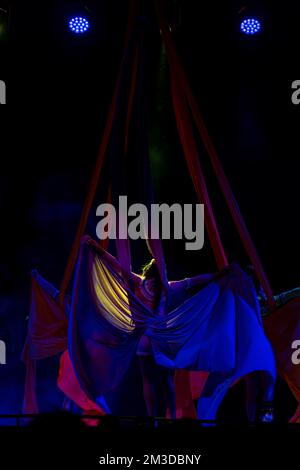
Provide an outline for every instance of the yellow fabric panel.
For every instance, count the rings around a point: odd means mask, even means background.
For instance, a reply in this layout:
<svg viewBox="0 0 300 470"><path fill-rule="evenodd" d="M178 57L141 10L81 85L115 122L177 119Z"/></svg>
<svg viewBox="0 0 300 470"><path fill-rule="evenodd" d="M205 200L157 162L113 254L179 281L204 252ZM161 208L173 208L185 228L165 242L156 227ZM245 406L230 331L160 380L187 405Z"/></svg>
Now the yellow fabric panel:
<svg viewBox="0 0 300 470"><path fill-rule="evenodd" d="M135 328L135 324L132 318L132 314L130 308L128 296L126 291L109 271L99 257L94 257L92 279L94 292L101 311L106 320L121 330L128 332L132 332Z"/></svg>

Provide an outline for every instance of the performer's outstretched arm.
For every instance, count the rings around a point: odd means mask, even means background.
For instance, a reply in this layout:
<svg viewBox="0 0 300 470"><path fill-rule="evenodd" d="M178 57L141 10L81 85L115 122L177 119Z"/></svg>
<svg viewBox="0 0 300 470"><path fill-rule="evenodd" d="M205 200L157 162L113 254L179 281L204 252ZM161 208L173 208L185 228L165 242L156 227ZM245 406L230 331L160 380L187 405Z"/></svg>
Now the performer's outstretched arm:
<svg viewBox="0 0 300 470"><path fill-rule="evenodd" d="M112 255L99 245L96 241L89 237L85 237L84 243L88 244L94 247L95 249L101 256L113 269L119 276L125 276L127 283L130 279L131 280L135 281L138 276L130 271L128 272L123 272L126 271L122 267L119 261Z"/></svg>
<svg viewBox="0 0 300 470"><path fill-rule="evenodd" d="M177 281L171 281L169 284L172 289L180 290L183 289L189 289L196 286L199 286L207 284L212 281L220 277L222 273L218 273L212 274L214 273L210 274L203 274Z"/></svg>
<svg viewBox="0 0 300 470"><path fill-rule="evenodd" d="M103 248L94 240L90 237L86 236L83 241L84 243L89 245L93 247L110 266L120 275L121 275L123 271L121 265L117 259Z"/></svg>
<svg viewBox="0 0 300 470"><path fill-rule="evenodd" d="M229 272L230 272L230 267L229 267L227 268L226 268L222 271L216 273L202 274L189 278L177 281L171 281L169 284L172 289L180 290L183 289L189 289L196 286L203 286L208 283L220 278L224 276Z"/></svg>
<svg viewBox="0 0 300 470"><path fill-rule="evenodd" d="M201 285L206 284L220 277L220 273L212 273L210 274L202 274L195 276L191 278L186 279L187 284L188 282L188 287L200 286Z"/></svg>
<svg viewBox="0 0 300 470"><path fill-rule="evenodd" d="M289 301L295 298L300 297L300 288L298 287L291 290L287 291L275 296L274 298L276 305L276 307L279 307L284 305Z"/></svg>
<svg viewBox="0 0 300 470"><path fill-rule="evenodd" d="M221 271L215 273L207 274L201 274L188 279L187 278L188 283L189 281L190 287L203 285L213 281L221 278L234 271L234 270L239 266L234 263L231 264Z"/></svg>

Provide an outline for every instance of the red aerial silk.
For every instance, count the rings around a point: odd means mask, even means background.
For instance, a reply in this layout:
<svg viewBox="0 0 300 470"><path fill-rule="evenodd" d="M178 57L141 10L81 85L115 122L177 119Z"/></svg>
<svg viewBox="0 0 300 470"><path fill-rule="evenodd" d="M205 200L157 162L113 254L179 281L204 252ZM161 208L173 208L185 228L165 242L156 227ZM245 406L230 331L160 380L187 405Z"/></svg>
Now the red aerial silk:
<svg viewBox="0 0 300 470"><path fill-rule="evenodd" d="M194 139L190 111L194 119L211 162L236 227L249 257L256 270L257 274L266 293L270 305L274 304L272 292L266 275L237 203L235 199L219 159L200 112L174 44L172 36L168 28L161 3L156 0L156 7L160 26L166 48L171 74L173 103L179 134L188 166L199 200L205 204L206 214L206 227L218 266L221 267L227 264L227 260L214 217L197 153L196 143ZM198 389L202 391L206 379L202 375L198 375ZM194 383L197 383L197 374L194 378ZM186 388L186 384L182 384L182 388Z"/></svg>
<svg viewBox="0 0 300 470"><path fill-rule="evenodd" d="M94 414L103 415L102 409L88 398L81 388L74 371L67 349L68 345L67 336L68 322L67 318L69 307L67 300L63 309L56 298L58 291L50 284L41 277L37 272L33 272L31 280L31 300L28 331L27 339L23 353L23 360L26 365L26 373L23 409L25 413L30 414L38 413L39 409L36 393L36 361L55 356L63 353L60 360L60 371L58 379L58 386L65 394L70 399L74 402L83 410L85 414Z"/></svg>
<svg viewBox="0 0 300 470"><path fill-rule="evenodd" d="M260 259L249 233L242 215L231 189L228 181L218 157L216 150L207 130L196 101L194 97L183 67L176 50L163 10L161 2L155 1L159 23L165 44L172 78L178 82L178 90L185 96L209 157L220 186L222 190L230 212L242 242L248 255L256 270L262 286L267 296L270 305L274 305L274 302L271 288ZM191 158L186 155L187 161ZM211 244L214 248L215 243Z"/></svg>
<svg viewBox="0 0 300 470"><path fill-rule="evenodd" d="M99 151L95 169L94 170L81 216L80 221L64 275L61 287L60 300L62 302L69 284L76 261L81 240L84 233L89 215L96 192L100 176L104 163L112 131L113 125L117 110L117 102L120 89L122 76L127 58L128 58L130 41L138 11L138 0L130 0L129 16L126 34L124 52L119 74L115 87ZM67 352L61 357L60 370L58 384L65 394L88 413L92 408L97 410L99 407L94 403L89 400L81 388L78 382L71 363L68 353ZM132 112L135 84L136 86L137 72L138 48L136 47L134 54L134 59L132 71L132 77L128 107L124 145L125 154L127 152L128 142L128 130ZM117 249L124 271L130 267L130 249L127 241L120 240L117 245ZM110 203L112 199L112 189L110 184L108 199ZM107 247L109 241L102 241L101 245Z"/></svg>
<svg viewBox="0 0 300 470"><path fill-rule="evenodd" d="M177 370L175 376L176 404L176 418L197 418L197 413L193 401L200 397L204 388L209 375L209 372L200 371L202 372L183 370Z"/></svg>
<svg viewBox="0 0 300 470"><path fill-rule="evenodd" d="M293 341L300 339L300 298L297 298L290 301L284 306L278 309L267 317L264 322L265 329L274 349L276 357L278 371L281 377L286 381L299 404L299 406L291 422L300 422L300 365L293 364L292 359L292 355L293 351L292 346Z"/></svg>
<svg viewBox="0 0 300 470"><path fill-rule="evenodd" d="M174 110L176 118L179 136L181 141L184 153L193 183L200 203L203 203L205 207L205 222L210 242L214 252L217 264L220 270L228 264L217 226L205 181L198 154L195 139L193 133L191 118L188 110L186 101L175 74L172 74L172 91ZM177 406L185 417L192 417L195 413L192 398L191 385L189 375L178 371L175 383L176 387L177 401ZM196 382L198 391L197 397L200 396L207 380L208 374L199 373L194 375L194 389Z"/></svg>
<svg viewBox="0 0 300 470"><path fill-rule="evenodd" d="M128 54L129 43L133 30L138 11L138 0L131 0L130 4L125 43L124 52L117 81L115 87L101 143L95 168L91 180L78 227L66 268L61 286L60 301L62 302L69 284L75 265L81 240L85 230L90 212L96 192L101 172L103 167L115 117L118 96L120 89L122 74Z"/></svg>
<svg viewBox="0 0 300 470"><path fill-rule="evenodd" d="M300 403L294 415L290 420L290 423L300 423Z"/></svg>
<svg viewBox="0 0 300 470"><path fill-rule="evenodd" d="M40 277L34 272L31 281L31 301L28 330L28 334L23 354L23 360L26 365L26 372L24 402L23 408L25 413L38 413L38 406L35 389L36 381L36 361L42 359L57 355L67 349L67 320L64 309L60 306L50 293L44 289L40 282Z"/></svg>
<svg viewBox="0 0 300 470"><path fill-rule="evenodd" d="M105 414L103 410L93 401L89 399L82 389L79 383L72 364L68 351L65 351L62 355L60 359L60 365L59 374L57 382L58 386L65 395L75 403L83 410L86 415L97 415L101 416ZM88 424L97 424L97 420L95 420Z"/></svg>

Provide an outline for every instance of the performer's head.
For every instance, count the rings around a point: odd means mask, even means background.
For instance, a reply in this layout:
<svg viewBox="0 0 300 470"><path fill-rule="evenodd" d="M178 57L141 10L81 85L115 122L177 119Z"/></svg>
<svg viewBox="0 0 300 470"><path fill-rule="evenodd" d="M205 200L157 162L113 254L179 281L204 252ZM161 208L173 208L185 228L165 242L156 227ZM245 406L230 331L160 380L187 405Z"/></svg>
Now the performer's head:
<svg viewBox="0 0 300 470"><path fill-rule="evenodd" d="M156 288L160 288L161 286L161 280L157 266L155 259L152 259L149 263L145 264L142 269L142 277L146 280L151 280L154 284Z"/></svg>

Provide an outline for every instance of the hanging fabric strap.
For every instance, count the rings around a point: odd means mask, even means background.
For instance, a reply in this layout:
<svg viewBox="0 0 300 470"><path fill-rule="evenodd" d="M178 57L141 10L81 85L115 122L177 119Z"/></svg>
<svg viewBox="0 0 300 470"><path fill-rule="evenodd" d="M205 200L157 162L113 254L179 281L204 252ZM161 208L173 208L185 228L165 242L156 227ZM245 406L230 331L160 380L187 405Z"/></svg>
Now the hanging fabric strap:
<svg viewBox="0 0 300 470"><path fill-rule="evenodd" d="M117 169L112 167L116 164L119 169L121 174L115 179L123 178L122 187L124 183L124 173L121 169L120 164L126 165L126 160L128 152L129 138L129 131L131 119L133 111L138 75L138 68L140 49L138 42L134 51L134 58L130 83L129 86L129 95L126 115L124 133L124 150L120 145L120 153L118 150L116 155L113 156L113 161L111 170L112 174L111 176L113 181L113 190L115 197L120 195L120 188L115 187L115 180L113 176ZM130 242L128 238L124 239L119 239L119 219L123 224L123 214L118 214L117 223L117 235L116 244L117 256L123 271L123 276L128 277L128 274L131 270L131 257ZM120 158L124 158L124 162L120 162ZM123 149L124 153L121 153Z"/></svg>
<svg viewBox="0 0 300 470"><path fill-rule="evenodd" d="M106 152L108 147L114 119L116 111L116 106L121 82L122 74L127 55L130 40L133 30L138 10L138 0L131 0L128 24L126 33L125 46L119 74L115 87L102 139L95 168L92 177L82 212L79 224L68 261L62 282L60 292L60 303L62 304L74 269L79 250L81 240L85 230L89 215L93 202L97 188L101 172L105 159Z"/></svg>
<svg viewBox="0 0 300 470"><path fill-rule="evenodd" d="M151 210L151 205L155 200L153 182L151 174L148 133L148 117L150 113L149 88L149 77L151 77L151 69L153 65L152 46L147 37L142 29L139 68L139 78L137 90L134 127L135 131L135 147L134 158L135 160L133 176L135 181L135 197L148 208L148 220L143 220L148 226L148 233L145 233L147 248L152 257L156 260L156 264L163 286L168 290L168 284L166 272L166 266L162 242L160 238L152 237L153 221L150 216Z"/></svg>
<svg viewBox="0 0 300 470"><path fill-rule="evenodd" d="M217 226L214 215L205 180L197 151L197 147L193 133L191 118L188 110L186 101L181 89L178 80L172 72L171 79L173 102L178 131L190 174L194 185L195 190L200 202L205 204L205 224L218 267L221 270L228 265L228 263Z"/></svg>
<svg viewBox="0 0 300 470"><path fill-rule="evenodd" d="M213 169L225 198L226 202L235 225L247 254L256 271L258 277L265 292L270 305L274 305L272 290L258 254L250 235L238 205L225 174L213 143L208 132L190 86L185 72L175 48L174 43L166 22L160 2L156 0L156 8L160 27L165 44L171 71L178 81L179 86L184 92L197 127L211 161Z"/></svg>

